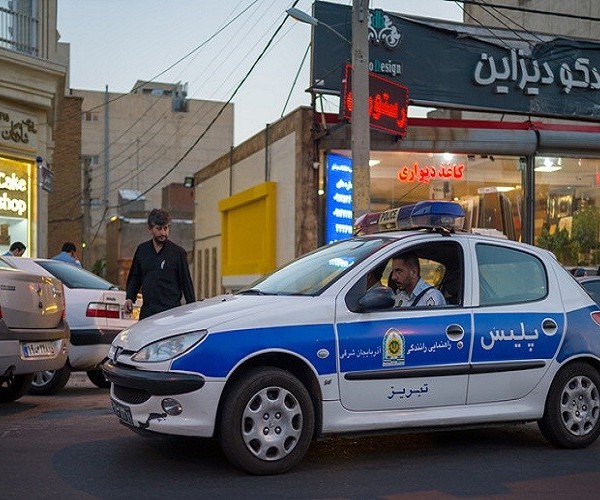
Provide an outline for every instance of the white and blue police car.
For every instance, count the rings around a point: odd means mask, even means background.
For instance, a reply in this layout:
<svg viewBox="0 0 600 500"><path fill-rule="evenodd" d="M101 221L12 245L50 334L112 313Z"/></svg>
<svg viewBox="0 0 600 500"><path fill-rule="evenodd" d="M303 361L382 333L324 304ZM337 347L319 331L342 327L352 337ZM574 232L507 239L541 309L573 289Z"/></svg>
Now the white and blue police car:
<svg viewBox="0 0 600 500"><path fill-rule="evenodd" d="M123 423L140 432L218 438L226 457L236 466L252 474L277 474L288 470L302 460L313 438L374 431L397 431L536 421L543 435L557 447L580 448L592 444L600 432L600 309L549 251L506 239L461 231L464 214L459 204L431 200L368 218L367 234L328 245L295 260L240 292L182 306L139 322L115 337L104 370L111 383L112 408ZM446 305L395 308L393 285L388 279L393 257L409 250L418 255L422 278L445 294ZM384 267L383 286L367 287L368 272Z"/></svg>

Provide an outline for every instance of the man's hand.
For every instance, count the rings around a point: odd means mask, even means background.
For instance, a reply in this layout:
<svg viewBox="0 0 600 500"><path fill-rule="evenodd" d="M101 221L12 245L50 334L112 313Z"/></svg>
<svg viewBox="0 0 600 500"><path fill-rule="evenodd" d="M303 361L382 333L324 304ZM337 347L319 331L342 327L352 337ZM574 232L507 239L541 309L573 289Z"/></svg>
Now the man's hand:
<svg viewBox="0 0 600 500"><path fill-rule="evenodd" d="M124 309L126 313L132 313L133 309L133 301L130 299L126 299L125 303L124 304Z"/></svg>

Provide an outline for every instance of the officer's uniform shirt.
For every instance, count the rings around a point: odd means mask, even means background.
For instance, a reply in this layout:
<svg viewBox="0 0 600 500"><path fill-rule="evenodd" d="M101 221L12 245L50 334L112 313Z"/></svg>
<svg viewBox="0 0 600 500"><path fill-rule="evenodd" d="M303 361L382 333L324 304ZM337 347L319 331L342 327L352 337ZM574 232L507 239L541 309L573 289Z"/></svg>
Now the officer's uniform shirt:
<svg viewBox="0 0 600 500"><path fill-rule="evenodd" d="M413 306L413 303L417 296L424 290L429 288L414 306L436 306L445 305L446 303L444 296L437 288L432 287L421 278L410 295L404 290L398 290L396 297L395 307L406 307Z"/></svg>

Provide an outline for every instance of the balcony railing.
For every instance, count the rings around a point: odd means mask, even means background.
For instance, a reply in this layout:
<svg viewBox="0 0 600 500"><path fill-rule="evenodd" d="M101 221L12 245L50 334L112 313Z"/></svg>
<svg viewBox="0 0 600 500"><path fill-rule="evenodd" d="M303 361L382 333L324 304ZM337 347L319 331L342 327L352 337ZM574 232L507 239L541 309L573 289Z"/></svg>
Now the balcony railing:
<svg viewBox="0 0 600 500"><path fill-rule="evenodd" d="M13 6L18 2L10 1L8 3L8 8L0 6L0 47L30 55L37 56L39 52L37 31L38 27L38 23L37 14L34 8L36 4L35 0L31 1L24 1L18 1L19 11L14 10ZM30 11L32 15L27 14L25 11Z"/></svg>

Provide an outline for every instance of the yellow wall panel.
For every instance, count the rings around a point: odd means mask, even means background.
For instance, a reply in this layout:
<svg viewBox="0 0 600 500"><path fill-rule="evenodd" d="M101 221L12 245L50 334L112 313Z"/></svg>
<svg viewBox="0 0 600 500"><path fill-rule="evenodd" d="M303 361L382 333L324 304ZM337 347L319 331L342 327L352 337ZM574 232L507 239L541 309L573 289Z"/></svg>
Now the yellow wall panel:
<svg viewBox="0 0 600 500"><path fill-rule="evenodd" d="M274 270L276 265L276 182L265 182L220 201L219 205L222 221L222 276L245 275L259 275L266 274Z"/></svg>

